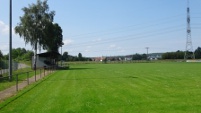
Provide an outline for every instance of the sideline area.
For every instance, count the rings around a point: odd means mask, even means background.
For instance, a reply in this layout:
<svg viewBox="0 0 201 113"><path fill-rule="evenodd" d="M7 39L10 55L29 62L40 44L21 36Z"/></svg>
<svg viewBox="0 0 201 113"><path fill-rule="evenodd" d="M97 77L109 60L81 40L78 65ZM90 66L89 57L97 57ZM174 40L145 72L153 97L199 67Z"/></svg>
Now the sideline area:
<svg viewBox="0 0 201 113"><path fill-rule="evenodd" d="M6 89L2 91L0 91L0 103L6 99L10 97L15 95L17 93L16 86L17 85L15 85L11 86L11 87ZM51 71L47 71L47 72L44 73L44 72L40 74L36 75L36 81L35 80L35 76L30 77L29 80L29 84L31 84L35 82L36 82L41 79L48 75L48 74L53 73ZM18 86L18 91L21 90L27 86L28 86L27 81L23 81L19 83ZM44 76L39 76L42 74Z"/></svg>

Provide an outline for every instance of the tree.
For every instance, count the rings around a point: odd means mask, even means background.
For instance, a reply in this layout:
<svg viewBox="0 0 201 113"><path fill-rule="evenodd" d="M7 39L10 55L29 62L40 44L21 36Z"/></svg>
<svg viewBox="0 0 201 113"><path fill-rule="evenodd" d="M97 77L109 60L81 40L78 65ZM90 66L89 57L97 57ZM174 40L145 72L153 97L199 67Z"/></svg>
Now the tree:
<svg viewBox="0 0 201 113"><path fill-rule="evenodd" d="M137 54L133 55L132 60L142 60L142 56L141 55L136 53Z"/></svg>
<svg viewBox="0 0 201 113"><path fill-rule="evenodd" d="M25 43L25 44L30 43L31 45L35 50L35 58L34 56L35 61L34 66L36 65L36 60L37 48L41 49L41 48L44 44L45 34L44 29L47 27L48 23L52 23L55 13L54 11L50 11L49 13L49 7L47 3L47 0L45 0L42 2L39 0L37 0L37 4L32 4L28 6L30 7L25 7L22 9L24 12L24 14L21 18L20 16L20 21L21 21L15 28L15 32L18 34L24 39Z"/></svg>
<svg viewBox="0 0 201 113"><path fill-rule="evenodd" d="M22 55L28 52L27 51L25 48L21 48L20 56L21 55Z"/></svg>
<svg viewBox="0 0 201 113"><path fill-rule="evenodd" d="M195 57L196 59L200 59L201 57L201 47L199 47L195 50L194 54L195 52Z"/></svg>
<svg viewBox="0 0 201 113"><path fill-rule="evenodd" d="M9 60L9 55L8 54L3 56L4 60Z"/></svg>
<svg viewBox="0 0 201 113"><path fill-rule="evenodd" d="M63 60L67 61L68 59L68 52L64 52L62 56L62 60Z"/></svg>
<svg viewBox="0 0 201 113"><path fill-rule="evenodd" d="M33 51L29 51L29 49L26 53L21 56L23 59L24 60L30 61L31 60L33 55L34 55Z"/></svg>
<svg viewBox="0 0 201 113"><path fill-rule="evenodd" d="M143 54L141 55L142 59L143 60L147 60L148 58L147 54Z"/></svg>
<svg viewBox="0 0 201 113"><path fill-rule="evenodd" d="M16 49L12 49L12 59L16 59L18 56L18 51Z"/></svg>
<svg viewBox="0 0 201 113"><path fill-rule="evenodd" d="M3 58L3 54L0 49L0 60L4 59Z"/></svg>
<svg viewBox="0 0 201 113"><path fill-rule="evenodd" d="M78 60L81 61L82 61L82 54L80 52L78 55Z"/></svg>
<svg viewBox="0 0 201 113"><path fill-rule="evenodd" d="M175 52L171 52L163 53L162 55L162 59L183 59L184 57L184 52L183 51L179 51L179 50Z"/></svg>
<svg viewBox="0 0 201 113"><path fill-rule="evenodd" d="M33 51L26 50L25 48L15 48L17 49L13 48L12 51L12 58L15 60L31 60L31 57L33 56L32 52L33 54ZM32 56L30 56L31 54Z"/></svg>
<svg viewBox="0 0 201 113"><path fill-rule="evenodd" d="M60 26L56 23L54 24L50 22L47 24L47 26L44 31L45 31L45 36L46 34L44 41L45 44L43 45L43 49L46 49L48 51L54 51L58 52L59 46L60 48L63 44L62 40L63 42L63 39L62 30Z"/></svg>
<svg viewBox="0 0 201 113"><path fill-rule="evenodd" d="M23 48L15 48L17 49L13 48L12 51L12 58L15 59L22 56L22 55L26 53L26 50Z"/></svg>
<svg viewBox="0 0 201 113"><path fill-rule="evenodd" d="M106 56L103 60L103 64L104 62L106 64L108 60L108 58Z"/></svg>

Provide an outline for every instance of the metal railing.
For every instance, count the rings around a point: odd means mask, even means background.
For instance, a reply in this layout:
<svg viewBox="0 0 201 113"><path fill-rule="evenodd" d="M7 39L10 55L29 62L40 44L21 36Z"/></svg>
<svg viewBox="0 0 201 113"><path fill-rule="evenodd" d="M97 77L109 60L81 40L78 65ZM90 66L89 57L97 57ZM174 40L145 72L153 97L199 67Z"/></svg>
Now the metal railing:
<svg viewBox="0 0 201 113"><path fill-rule="evenodd" d="M25 85L29 85L31 81L30 81L32 78L32 82L36 82L37 80L38 79L38 80L44 77L48 74L54 72L55 68L53 67L50 67L46 68L42 68L38 69L38 72L36 72L36 70L25 72L13 75L16 77L16 91L20 90L19 89L19 82L22 81L22 82L25 81L28 83L26 84L24 82L24 86ZM30 73L34 73L34 78L33 76L31 77L30 78ZM36 77L38 76L41 78L38 78ZM27 77L22 77L22 76L26 76Z"/></svg>

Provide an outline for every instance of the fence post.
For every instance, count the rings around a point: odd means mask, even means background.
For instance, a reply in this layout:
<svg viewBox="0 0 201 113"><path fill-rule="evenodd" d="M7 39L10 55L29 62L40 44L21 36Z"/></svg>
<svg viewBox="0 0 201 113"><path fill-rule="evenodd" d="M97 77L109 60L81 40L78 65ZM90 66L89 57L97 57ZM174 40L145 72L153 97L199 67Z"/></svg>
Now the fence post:
<svg viewBox="0 0 201 113"><path fill-rule="evenodd" d="M44 69L44 77L45 75L45 67Z"/></svg>
<svg viewBox="0 0 201 113"><path fill-rule="evenodd" d="M49 71L50 67L48 67L47 70L47 74L48 74L50 70Z"/></svg>
<svg viewBox="0 0 201 113"><path fill-rule="evenodd" d="M18 91L18 73L16 76L16 91Z"/></svg>
<svg viewBox="0 0 201 113"><path fill-rule="evenodd" d="M27 72L27 83L29 86L29 72Z"/></svg>
<svg viewBox="0 0 201 113"><path fill-rule="evenodd" d="M35 70L35 83L36 81L36 68Z"/></svg>
<svg viewBox="0 0 201 113"><path fill-rule="evenodd" d="M41 67L40 69L40 79L41 77Z"/></svg>

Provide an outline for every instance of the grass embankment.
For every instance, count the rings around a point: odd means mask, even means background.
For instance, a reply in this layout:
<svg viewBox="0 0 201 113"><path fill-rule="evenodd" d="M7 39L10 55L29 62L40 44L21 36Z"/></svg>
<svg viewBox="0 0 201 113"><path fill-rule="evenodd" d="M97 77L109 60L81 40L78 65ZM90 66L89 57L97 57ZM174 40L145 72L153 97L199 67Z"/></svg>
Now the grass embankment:
<svg viewBox="0 0 201 113"><path fill-rule="evenodd" d="M7 80L9 79L3 80L1 80L0 83L0 91L4 90L5 89L10 87L11 86L15 85L16 83L16 75L18 75L18 78L19 82L20 82L27 79L27 71L29 75L29 77L31 77L35 75L35 71L30 68L24 68L22 69L18 69L20 70L13 71L12 77L12 81ZM36 74L39 74L40 72L40 70L37 70ZM6 76L8 75L3 74ZM8 74L7 72L6 74Z"/></svg>
<svg viewBox="0 0 201 113"><path fill-rule="evenodd" d="M19 93L18 95L7 100L7 101L0 104L0 112L31 113L47 112L48 113L77 113L79 112L92 113L96 112L101 113L124 113L143 112L141 113L154 112L170 113L197 112L197 113L201 112L201 76L200 63L137 63L135 64L94 64L72 65L70 70L62 70L58 71L36 85L32 85Z"/></svg>

